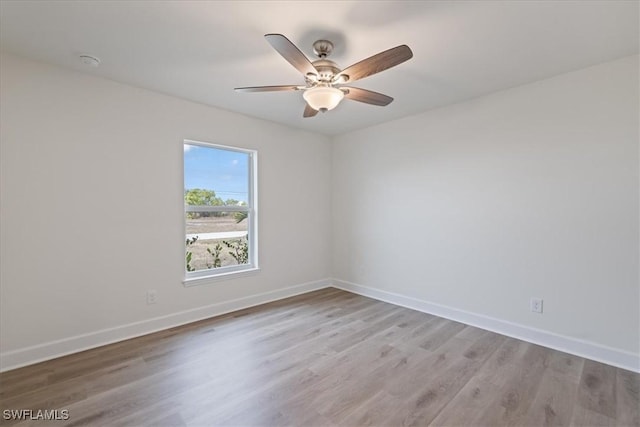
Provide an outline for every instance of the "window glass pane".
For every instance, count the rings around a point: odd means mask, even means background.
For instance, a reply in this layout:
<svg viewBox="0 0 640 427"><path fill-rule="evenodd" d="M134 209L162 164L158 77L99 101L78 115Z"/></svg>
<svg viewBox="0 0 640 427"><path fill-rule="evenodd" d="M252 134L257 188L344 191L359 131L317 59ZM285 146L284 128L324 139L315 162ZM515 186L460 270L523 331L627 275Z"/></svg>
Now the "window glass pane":
<svg viewBox="0 0 640 427"><path fill-rule="evenodd" d="M188 271L197 271L235 265L248 264L248 240L247 236L249 220L246 212L222 212L206 213L187 213L186 226L187 251L186 258Z"/></svg>
<svg viewBox="0 0 640 427"><path fill-rule="evenodd" d="M255 205L256 201L254 177L257 152L192 141L184 142L184 188L186 244L185 253L186 280L204 278L257 268L255 225Z"/></svg>
<svg viewBox="0 0 640 427"><path fill-rule="evenodd" d="M249 201L249 169L250 155L246 153L184 143L185 198L185 203L189 205L221 206L228 205L246 205Z"/></svg>

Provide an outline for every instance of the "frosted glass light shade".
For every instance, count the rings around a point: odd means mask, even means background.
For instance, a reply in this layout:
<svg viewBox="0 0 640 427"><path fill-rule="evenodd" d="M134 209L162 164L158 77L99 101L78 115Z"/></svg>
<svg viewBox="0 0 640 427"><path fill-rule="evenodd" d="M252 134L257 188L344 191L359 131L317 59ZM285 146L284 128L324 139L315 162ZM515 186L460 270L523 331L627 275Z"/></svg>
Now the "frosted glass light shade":
<svg viewBox="0 0 640 427"><path fill-rule="evenodd" d="M343 98L344 94L341 90L331 87L319 86L314 88L306 90L303 94L303 97L308 104L314 109L318 111L324 110L325 111L331 110L336 107Z"/></svg>

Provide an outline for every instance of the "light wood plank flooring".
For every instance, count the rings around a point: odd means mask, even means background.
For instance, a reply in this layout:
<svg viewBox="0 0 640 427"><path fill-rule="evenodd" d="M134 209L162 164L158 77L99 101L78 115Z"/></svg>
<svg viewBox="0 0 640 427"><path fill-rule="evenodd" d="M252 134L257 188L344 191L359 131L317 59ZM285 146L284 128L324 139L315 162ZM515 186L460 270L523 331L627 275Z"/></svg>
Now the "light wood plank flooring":
<svg viewBox="0 0 640 427"><path fill-rule="evenodd" d="M515 425L638 426L640 375L444 319L330 288L110 345L0 374L0 409L68 409L68 421L24 421L0 420L0 425L135 426L420 426L488 426Z"/></svg>

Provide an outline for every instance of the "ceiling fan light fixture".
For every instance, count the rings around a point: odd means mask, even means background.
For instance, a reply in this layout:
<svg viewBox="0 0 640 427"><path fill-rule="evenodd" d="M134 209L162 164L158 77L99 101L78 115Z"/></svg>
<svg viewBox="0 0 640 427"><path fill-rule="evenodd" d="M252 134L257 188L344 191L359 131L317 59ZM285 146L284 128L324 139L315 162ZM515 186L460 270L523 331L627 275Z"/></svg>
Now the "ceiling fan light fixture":
<svg viewBox="0 0 640 427"><path fill-rule="evenodd" d="M344 97L344 93L340 90L336 88L327 86L318 86L307 90L303 92L303 97L310 107L318 111L328 111L334 109Z"/></svg>

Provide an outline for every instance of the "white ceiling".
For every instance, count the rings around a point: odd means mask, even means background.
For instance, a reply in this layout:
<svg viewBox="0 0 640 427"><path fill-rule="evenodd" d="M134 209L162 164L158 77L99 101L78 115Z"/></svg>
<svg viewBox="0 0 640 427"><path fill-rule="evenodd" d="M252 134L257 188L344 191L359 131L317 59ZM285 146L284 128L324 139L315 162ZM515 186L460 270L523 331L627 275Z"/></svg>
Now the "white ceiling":
<svg viewBox="0 0 640 427"><path fill-rule="evenodd" d="M639 52L639 2L635 1L385 1L297 1L4 1L0 2L0 49L118 81L314 132L335 135L592 65ZM303 84L303 77L265 41L263 34L282 33L295 43L307 56L313 59L312 42L323 37L334 42L336 48L330 58L344 68L376 53L401 44L408 44L415 54L412 59L396 67L353 84L358 87L381 92L396 98L387 108L345 100L333 111L306 119L302 118L304 103L301 92L235 93L233 87L267 85ZM101 58L100 68L87 68L77 57L84 52Z"/></svg>

